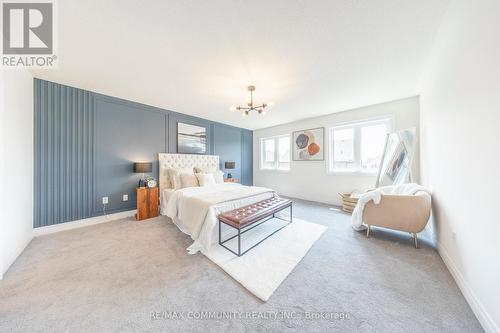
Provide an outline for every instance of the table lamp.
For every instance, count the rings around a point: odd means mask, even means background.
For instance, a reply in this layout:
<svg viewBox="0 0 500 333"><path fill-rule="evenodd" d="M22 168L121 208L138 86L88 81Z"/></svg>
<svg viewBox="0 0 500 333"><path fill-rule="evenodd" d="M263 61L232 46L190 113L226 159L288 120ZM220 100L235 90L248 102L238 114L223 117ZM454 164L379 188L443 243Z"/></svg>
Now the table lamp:
<svg viewBox="0 0 500 333"><path fill-rule="evenodd" d="M133 172L136 173L142 173L141 180L140 178L138 187L145 187L146 185L146 181L144 175L146 173L148 173L152 171L152 162L135 162L133 165Z"/></svg>
<svg viewBox="0 0 500 333"><path fill-rule="evenodd" d="M230 170L235 169L235 162L233 161L226 161L225 164L225 168L226 170ZM227 178L230 179L232 178L232 176L230 172L228 172Z"/></svg>

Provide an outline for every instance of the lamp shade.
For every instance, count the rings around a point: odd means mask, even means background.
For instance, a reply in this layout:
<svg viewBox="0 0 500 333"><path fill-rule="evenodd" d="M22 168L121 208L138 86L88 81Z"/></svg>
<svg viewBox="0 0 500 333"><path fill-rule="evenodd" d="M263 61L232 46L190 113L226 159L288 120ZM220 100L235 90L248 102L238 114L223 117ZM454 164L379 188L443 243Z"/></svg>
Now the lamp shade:
<svg viewBox="0 0 500 333"><path fill-rule="evenodd" d="M134 173L147 173L152 171L152 163L150 162L135 162L133 165L133 169Z"/></svg>
<svg viewBox="0 0 500 333"><path fill-rule="evenodd" d="M233 161L226 161L225 164L225 169L235 169L235 162Z"/></svg>

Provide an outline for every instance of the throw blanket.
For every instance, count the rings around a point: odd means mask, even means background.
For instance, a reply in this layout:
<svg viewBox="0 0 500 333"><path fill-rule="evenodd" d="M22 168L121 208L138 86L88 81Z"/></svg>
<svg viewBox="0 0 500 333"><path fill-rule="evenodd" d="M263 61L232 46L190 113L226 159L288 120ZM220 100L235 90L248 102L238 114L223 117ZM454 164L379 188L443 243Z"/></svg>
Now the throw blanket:
<svg viewBox="0 0 500 333"><path fill-rule="evenodd" d="M395 186L389 186L381 187L369 192L367 192L361 195L355 208L352 215L352 226L354 230L361 231L367 228L363 225L363 212L365 205L372 200L375 204L379 204L381 199L382 195L413 195L421 191L426 193L431 194L430 190L422 186L415 183L409 183Z"/></svg>
<svg viewBox="0 0 500 333"><path fill-rule="evenodd" d="M270 189L266 188L251 186L244 186L237 184L226 183L205 187L193 187L181 189L174 192L169 199L166 208L166 215L176 221L182 221L182 231L190 235L195 242L194 246L189 249L191 253L196 252L201 249L209 247L211 243L211 235L213 230L217 224L218 204L225 203L235 203L226 206L231 209L247 204L263 200L262 195L268 194L266 198L274 196L274 191ZM244 199L252 199L256 201L250 202Z"/></svg>

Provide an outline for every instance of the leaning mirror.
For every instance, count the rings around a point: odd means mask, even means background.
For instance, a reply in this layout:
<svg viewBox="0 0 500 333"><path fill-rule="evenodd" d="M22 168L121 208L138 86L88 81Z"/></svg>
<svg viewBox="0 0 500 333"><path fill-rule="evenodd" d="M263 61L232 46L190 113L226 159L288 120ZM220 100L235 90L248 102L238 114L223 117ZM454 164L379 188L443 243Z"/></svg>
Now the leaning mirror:
<svg viewBox="0 0 500 333"><path fill-rule="evenodd" d="M387 136L386 143L378 174L376 187L392 185L397 185L412 181L411 168L416 142L416 128L412 128L390 133Z"/></svg>

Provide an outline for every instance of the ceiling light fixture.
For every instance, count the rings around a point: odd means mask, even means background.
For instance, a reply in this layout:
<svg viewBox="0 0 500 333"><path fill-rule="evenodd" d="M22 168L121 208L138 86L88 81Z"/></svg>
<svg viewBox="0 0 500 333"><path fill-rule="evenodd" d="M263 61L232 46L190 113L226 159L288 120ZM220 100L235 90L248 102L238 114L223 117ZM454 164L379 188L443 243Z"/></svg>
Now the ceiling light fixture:
<svg viewBox="0 0 500 333"><path fill-rule="evenodd" d="M254 105L253 97L253 93L256 89L255 86L248 86L247 88L250 93L250 101L251 102L247 103L247 106L243 106L231 107L230 109L233 111L242 111L242 116L248 116L251 111L255 111L261 114L265 115L266 113L265 108L271 105L270 104L263 103L259 105Z"/></svg>

